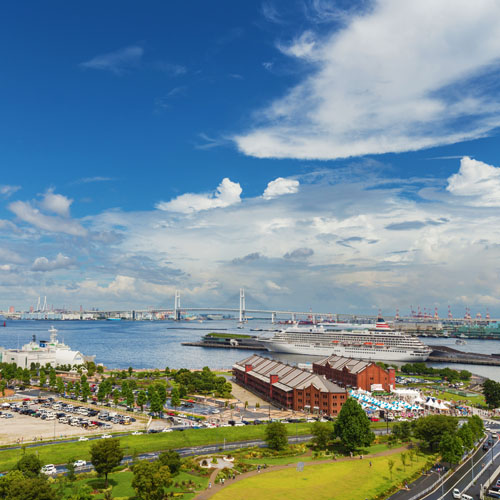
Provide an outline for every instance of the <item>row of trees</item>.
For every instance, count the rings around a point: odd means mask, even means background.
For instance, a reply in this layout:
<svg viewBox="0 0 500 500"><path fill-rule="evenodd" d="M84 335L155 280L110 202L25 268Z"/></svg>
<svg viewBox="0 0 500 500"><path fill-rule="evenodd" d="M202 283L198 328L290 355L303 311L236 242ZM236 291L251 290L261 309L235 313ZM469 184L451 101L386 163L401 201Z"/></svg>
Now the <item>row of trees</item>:
<svg viewBox="0 0 500 500"><path fill-rule="evenodd" d="M225 377L218 376L207 367L203 367L202 371L197 371L193 372L186 369L181 369L171 373L172 377L179 386L179 390L183 391L186 394L215 394L215 396L225 398L230 397L232 389L232 386Z"/></svg>
<svg viewBox="0 0 500 500"><path fill-rule="evenodd" d="M333 426L330 422L314 422L311 428L313 436L313 442L317 448L323 449L327 447L331 440L339 439L345 451L350 452L362 447L370 445L373 441L375 436L370 427L370 421L361 406L353 399L348 399L342 408ZM287 433L286 426L279 422L274 422L266 425L266 441L270 449L281 450L288 446Z"/></svg>
<svg viewBox="0 0 500 500"><path fill-rule="evenodd" d="M401 366L400 371L405 374L416 375L438 376L450 382L469 381L472 375L470 371L464 370L459 371L448 368L433 368L423 363L409 363Z"/></svg>
<svg viewBox="0 0 500 500"><path fill-rule="evenodd" d="M36 454L25 453L17 463L13 470L6 475L0 478L0 498L7 500L59 500L63 496L72 500L91 500L92 496L90 488L83 487L75 488L68 498L62 488L56 488L52 486L45 475L41 473L42 463ZM182 464L180 456L177 452L170 450L160 454L158 460L151 462L145 460L136 462L133 466L133 476L132 485L141 500L162 500L165 494L164 489L172 483L172 477L178 474ZM91 446L90 452L92 464L99 476L104 477L104 488L108 489L108 476L114 469L120 465L124 455L124 451L121 447L118 438L108 440L100 440ZM68 473L65 481L75 481L73 460L67 465Z"/></svg>

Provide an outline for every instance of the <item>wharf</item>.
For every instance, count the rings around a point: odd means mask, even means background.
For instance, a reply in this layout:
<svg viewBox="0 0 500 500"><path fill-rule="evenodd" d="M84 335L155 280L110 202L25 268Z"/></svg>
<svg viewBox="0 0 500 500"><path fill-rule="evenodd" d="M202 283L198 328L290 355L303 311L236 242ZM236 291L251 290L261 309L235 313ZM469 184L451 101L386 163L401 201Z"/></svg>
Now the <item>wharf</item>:
<svg viewBox="0 0 500 500"><path fill-rule="evenodd" d="M495 356L477 353L460 351L446 346L439 346L434 349L427 360L429 362L438 362L453 363L466 364L479 365L500 366L500 358Z"/></svg>
<svg viewBox="0 0 500 500"><path fill-rule="evenodd" d="M267 350L266 348L261 346L255 345L232 345L219 342L210 343L202 341L196 342L184 342L180 345L187 346L194 346L205 347L218 348L235 349L252 350L256 351L259 350L263 350L263 351ZM500 359L499 362L500 365Z"/></svg>

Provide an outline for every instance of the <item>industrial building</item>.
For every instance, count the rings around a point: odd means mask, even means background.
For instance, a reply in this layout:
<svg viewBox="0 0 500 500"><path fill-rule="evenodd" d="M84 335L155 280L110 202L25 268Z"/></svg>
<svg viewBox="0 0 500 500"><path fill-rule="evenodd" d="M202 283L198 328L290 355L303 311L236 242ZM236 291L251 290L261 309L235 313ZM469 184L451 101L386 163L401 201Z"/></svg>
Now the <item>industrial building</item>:
<svg viewBox="0 0 500 500"><path fill-rule="evenodd" d="M323 376L286 364L257 355L253 355L233 365L233 376L239 384L274 404L282 408L319 414L335 416L339 413L348 396L346 390L340 387Z"/></svg>
<svg viewBox="0 0 500 500"><path fill-rule="evenodd" d="M359 360L337 356L329 356L312 364L313 373L324 376L329 380L334 382L344 387L354 388L369 391L381 391L390 392L395 386L395 369L391 368L385 369L373 362Z"/></svg>

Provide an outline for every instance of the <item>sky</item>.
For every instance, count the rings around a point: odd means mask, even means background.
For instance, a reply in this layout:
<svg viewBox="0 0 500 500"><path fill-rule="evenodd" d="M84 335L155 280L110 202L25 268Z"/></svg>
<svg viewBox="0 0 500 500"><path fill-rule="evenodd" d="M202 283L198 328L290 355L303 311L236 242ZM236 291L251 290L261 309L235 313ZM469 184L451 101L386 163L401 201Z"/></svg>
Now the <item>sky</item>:
<svg viewBox="0 0 500 500"><path fill-rule="evenodd" d="M500 4L495 0L286 0L161 2L53 0L49 2L5 2L0 23L0 49L3 63L0 75L0 309L27 310L42 295L55 307L114 308L173 307L175 290L180 290L182 306L238 306L239 288L245 288L248 306L344 313L408 314L413 307L462 317L466 310L500 315Z"/></svg>

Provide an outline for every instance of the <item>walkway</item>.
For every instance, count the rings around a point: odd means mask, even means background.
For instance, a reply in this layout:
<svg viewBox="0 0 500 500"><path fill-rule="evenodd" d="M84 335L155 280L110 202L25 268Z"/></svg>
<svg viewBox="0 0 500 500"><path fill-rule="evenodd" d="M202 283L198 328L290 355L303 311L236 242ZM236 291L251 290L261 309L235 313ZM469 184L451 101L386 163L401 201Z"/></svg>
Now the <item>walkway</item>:
<svg viewBox="0 0 500 500"><path fill-rule="evenodd" d="M211 488L205 490L197 495L194 500L207 500L220 491L226 486L259 474L263 474L284 469L297 467L297 463L290 463L292 464L269 466L265 469L251 471L246 473L240 474L233 480L227 480L224 485L220 484L215 484L215 479L219 470L215 470L210 476ZM359 455L354 457L346 457L338 459L327 459L308 462L304 462L304 466L311 466L323 464L334 463L356 460L360 460ZM406 446L397 448L385 450L376 454L363 455L364 459L391 455L409 449Z"/></svg>

